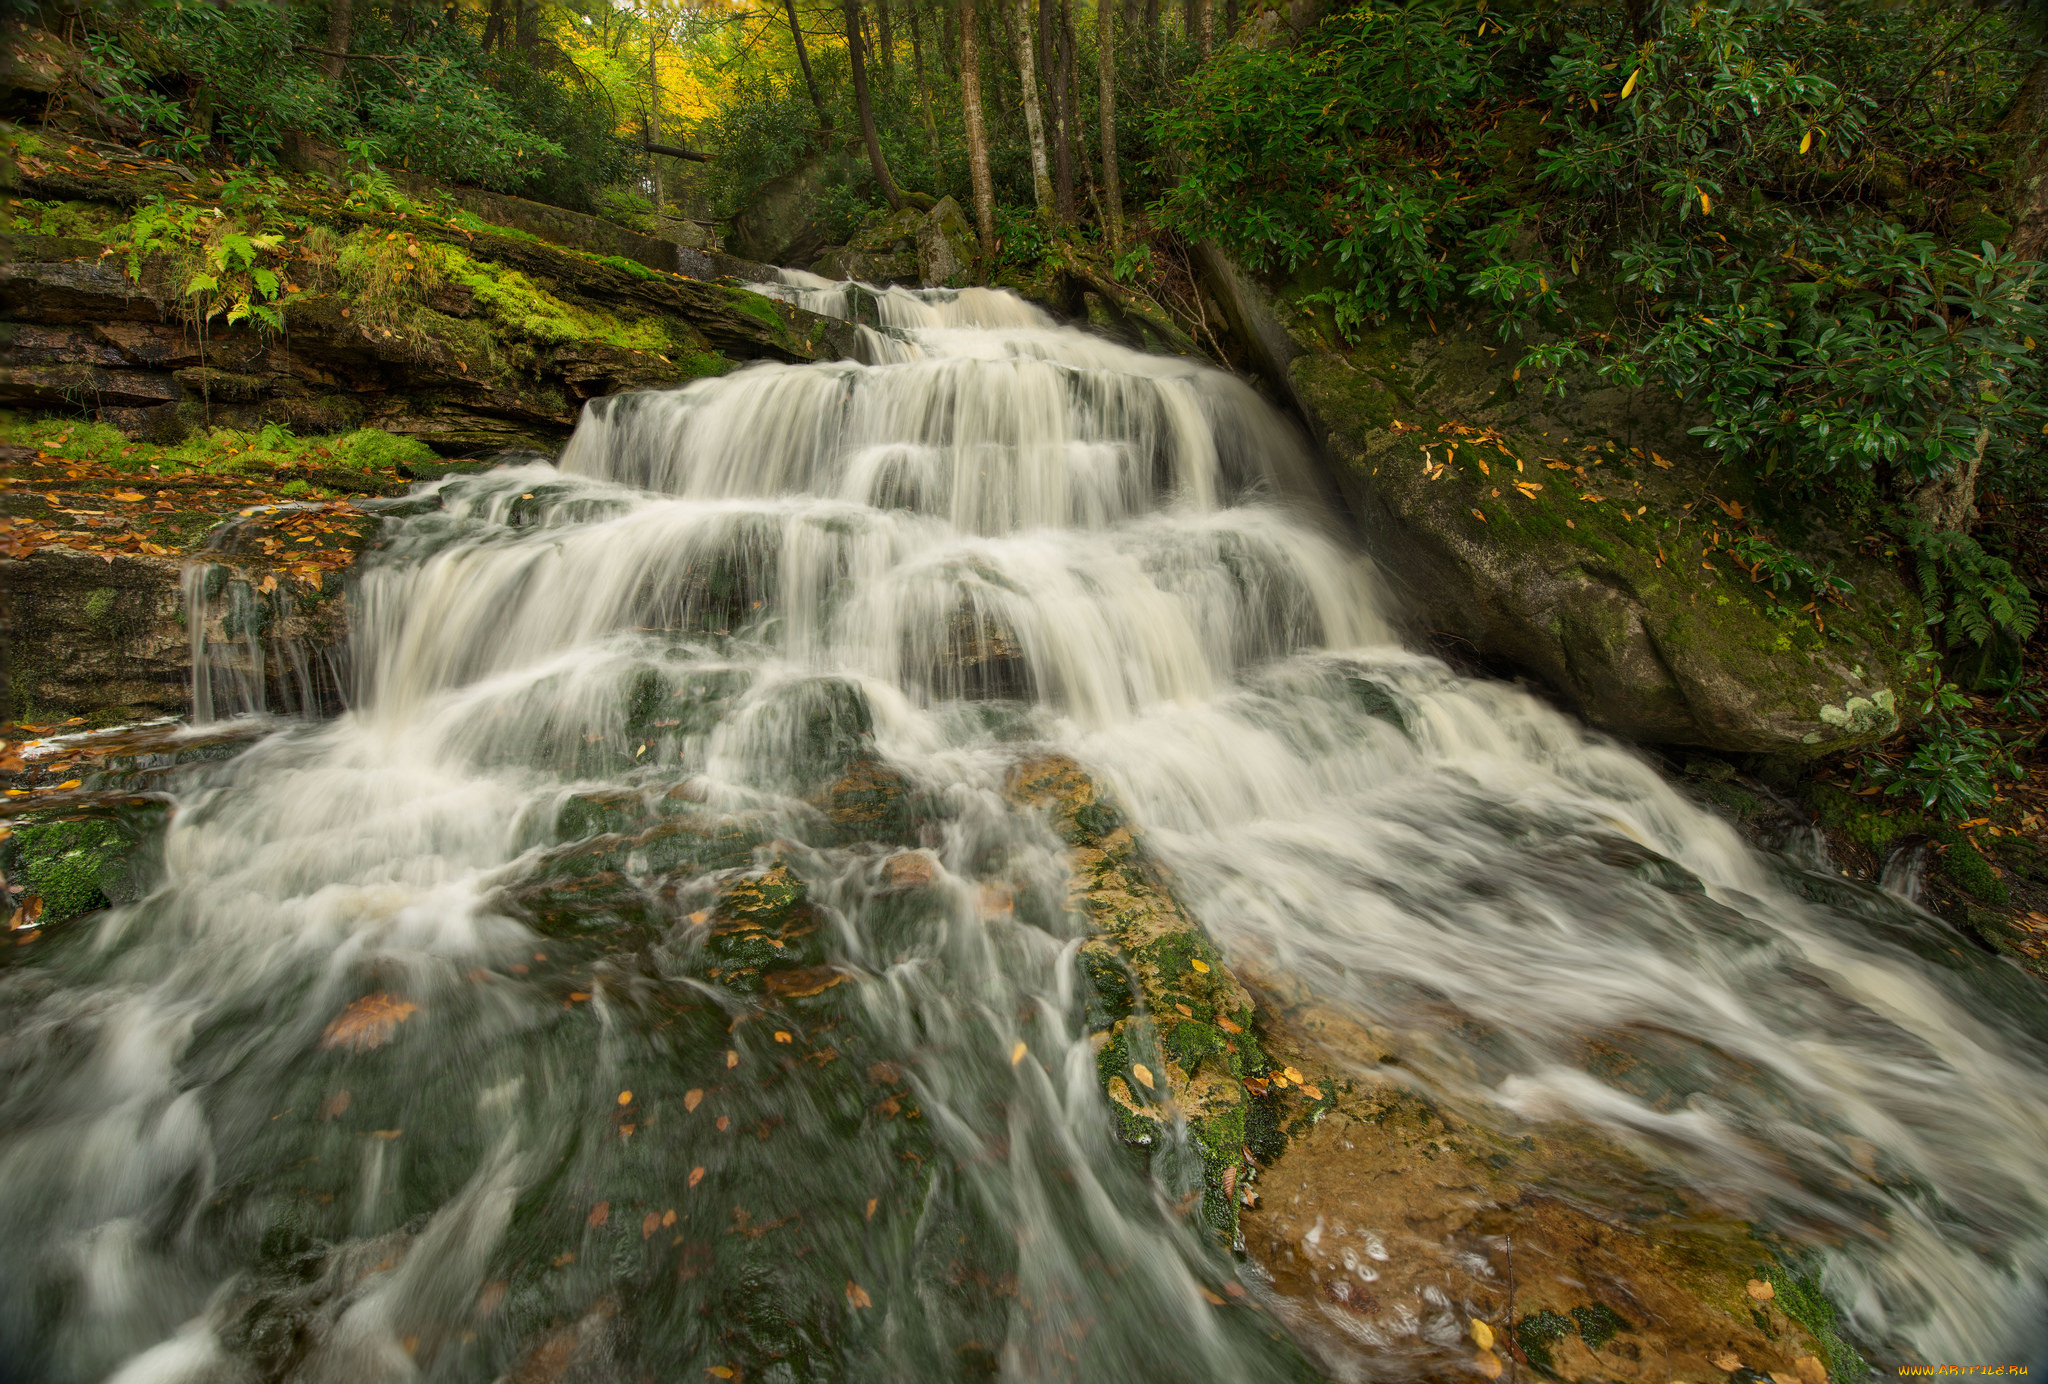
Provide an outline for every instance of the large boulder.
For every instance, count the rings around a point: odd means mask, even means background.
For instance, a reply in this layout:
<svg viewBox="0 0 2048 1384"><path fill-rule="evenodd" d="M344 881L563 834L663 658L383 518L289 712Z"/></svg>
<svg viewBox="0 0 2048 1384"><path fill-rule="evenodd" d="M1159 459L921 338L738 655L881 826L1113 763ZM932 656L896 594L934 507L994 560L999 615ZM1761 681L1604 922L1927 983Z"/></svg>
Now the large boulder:
<svg viewBox="0 0 2048 1384"><path fill-rule="evenodd" d="M1807 756L1884 738L1897 730L1900 687L1923 616L1895 563L1815 524L1810 516L1758 494L1737 468L1696 447L1686 417L1670 397L1580 380L1563 401L1514 380L1517 351L1468 324L1383 328L1344 348L1204 246L1204 279L1248 362L1300 411L1322 448L1327 478L1421 630L1496 667L1531 676L1594 725L1635 741ZM1832 599L1795 580L1780 589L1752 558L1762 543L1837 580Z"/></svg>
<svg viewBox="0 0 2048 1384"><path fill-rule="evenodd" d="M949 196L942 199L922 220L917 230L916 241L920 279L924 287L966 287L973 283L979 251L977 236L957 202Z"/></svg>
<svg viewBox="0 0 2048 1384"><path fill-rule="evenodd" d="M794 170L761 186L750 203L735 216L730 247L741 258L777 265L809 265L827 245L828 234L819 215L826 193L856 182L865 175L865 164L844 152L834 150L813 156Z"/></svg>

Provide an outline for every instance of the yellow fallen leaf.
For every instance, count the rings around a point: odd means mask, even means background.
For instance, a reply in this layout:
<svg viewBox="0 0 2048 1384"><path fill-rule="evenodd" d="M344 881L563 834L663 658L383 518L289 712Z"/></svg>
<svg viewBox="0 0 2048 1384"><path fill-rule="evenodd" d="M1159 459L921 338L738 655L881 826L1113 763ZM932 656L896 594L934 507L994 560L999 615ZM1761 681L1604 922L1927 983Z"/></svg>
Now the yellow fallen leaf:
<svg viewBox="0 0 2048 1384"><path fill-rule="evenodd" d="M1154 1089L1155 1084L1153 1075L1147 1067L1141 1064L1134 1064L1132 1069L1133 1074L1140 1083L1148 1089Z"/></svg>
<svg viewBox="0 0 2048 1384"><path fill-rule="evenodd" d="M360 1051L376 1048L389 1040L396 1027L417 1011L418 1006L386 992L376 992L354 1002L324 1030L321 1045L322 1049L345 1047Z"/></svg>
<svg viewBox="0 0 2048 1384"><path fill-rule="evenodd" d="M1769 1301L1775 1298L1775 1287L1767 1281L1752 1279L1746 1284L1746 1291L1750 1297L1759 1301Z"/></svg>
<svg viewBox="0 0 2048 1384"><path fill-rule="evenodd" d="M737 1066L739 1061L739 1055L736 1050L728 1049L726 1056L726 1065L729 1069Z"/></svg>
<svg viewBox="0 0 2048 1384"><path fill-rule="evenodd" d="M1231 1020L1227 1017L1218 1015L1215 1023L1227 1033L1238 1035L1243 1033L1242 1027Z"/></svg>
<svg viewBox="0 0 2048 1384"><path fill-rule="evenodd" d="M793 1042L793 1035L787 1031L775 1031L774 1038L777 1043L788 1044Z"/></svg>
<svg viewBox="0 0 2048 1384"><path fill-rule="evenodd" d="M866 1204L865 1219L872 1220L878 1205L878 1198L870 1198Z"/></svg>
<svg viewBox="0 0 2048 1384"><path fill-rule="evenodd" d="M1809 151L1813 140L1813 134L1811 130L1807 130L1804 134L1799 146L1799 153L1803 155Z"/></svg>
<svg viewBox="0 0 2048 1384"><path fill-rule="evenodd" d="M1300 1084L1304 1081L1303 1075L1290 1065L1282 1069L1284 1076L1293 1083Z"/></svg>
<svg viewBox="0 0 2048 1384"><path fill-rule="evenodd" d="M846 1296L850 1306L856 1309L868 1308L872 1306L872 1302L868 1294L857 1284L849 1281L846 1288Z"/></svg>
<svg viewBox="0 0 2048 1384"><path fill-rule="evenodd" d="M1709 196L1706 192L1700 191L1699 198L1703 214L1710 214L1712 204Z"/></svg>
<svg viewBox="0 0 2048 1384"><path fill-rule="evenodd" d="M1010 1060L1013 1067L1019 1064L1027 1054L1028 1050L1027 1043L1018 1040L1013 1047Z"/></svg>
<svg viewBox="0 0 2048 1384"><path fill-rule="evenodd" d="M1301 1090L1312 1099L1320 1100L1323 1095L1321 1088L1315 1085L1305 1083L1301 1085Z"/></svg>
<svg viewBox="0 0 2048 1384"><path fill-rule="evenodd" d="M629 1090L621 1091L617 1099L619 1105L624 1106L630 1104L633 1093Z"/></svg>
<svg viewBox="0 0 2048 1384"><path fill-rule="evenodd" d="M703 1100L703 1090L695 1088L686 1091L684 1099L686 1112L693 1112Z"/></svg>
<svg viewBox="0 0 2048 1384"><path fill-rule="evenodd" d="M1199 973L1208 973L1211 969L1207 963L1198 958L1191 961L1192 969Z"/></svg>
<svg viewBox="0 0 2048 1384"><path fill-rule="evenodd" d="M730 1380L736 1378L736 1372L728 1366L719 1365L707 1367L707 1373L717 1378Z"/></svg>
<svg viewBox="0 0 2048 1384"><path fill-rule="evenodd" d="M74 778L63 782L57 785L57 789L60 791L75 789L81 786L82 780Z"/></svg>
<svg viewBox="0 0 2048 1384"><path fill-rule="evenodd" d="M1491 1380L1499 1378L1503 1369L1501 1360L1489 1350L1483 1349L1476 1353L1473 1363L1474 1367L1483 1377Z"/></svg>
<svg viewBox="0 0 2048 1384"><path fill-rule="evenodd" d="M1480 1319L1471 1319L1470 1332L1472 1339L1481 1351L1490 1351L1494 1343L1495 1335L1490 1325Z"/></svg>
<svg viewBox="0 0 2048 1384"><path fill-rule="evenodd" d="M1810 1355L1798 1358L1794 1364L1801 1384L1828 1384L1828 1374L1826 1368L1818 1358Z"/></svg>

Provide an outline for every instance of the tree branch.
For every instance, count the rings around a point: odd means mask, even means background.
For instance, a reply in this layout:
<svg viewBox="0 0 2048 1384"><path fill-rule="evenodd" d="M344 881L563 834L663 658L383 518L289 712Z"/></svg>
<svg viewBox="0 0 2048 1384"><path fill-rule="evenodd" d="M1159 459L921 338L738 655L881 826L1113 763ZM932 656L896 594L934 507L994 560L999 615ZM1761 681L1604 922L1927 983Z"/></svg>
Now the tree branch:
<svg viewBox="0 0 2048 1384"><path fill-rule="evenodd" d="M647 140L643 140L643 147L646 152L694 162L707 163L714 161L712 155L679 146Z"/></svg>

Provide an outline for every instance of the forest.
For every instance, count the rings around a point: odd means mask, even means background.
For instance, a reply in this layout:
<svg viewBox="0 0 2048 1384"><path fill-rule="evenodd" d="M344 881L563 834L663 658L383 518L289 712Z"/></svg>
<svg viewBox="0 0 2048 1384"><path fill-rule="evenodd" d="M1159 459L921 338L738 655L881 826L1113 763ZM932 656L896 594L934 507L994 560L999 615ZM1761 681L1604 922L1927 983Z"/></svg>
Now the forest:
<svg viewBox="0 0 2048 1384"><path fill-rule="evenodd" d="M2048 1361L2048 627L2048 0L0 0L0 1230L0 1382L268 1380L1544 1380L1582 1384L1851 1384L1964 1361Z"/></svg>

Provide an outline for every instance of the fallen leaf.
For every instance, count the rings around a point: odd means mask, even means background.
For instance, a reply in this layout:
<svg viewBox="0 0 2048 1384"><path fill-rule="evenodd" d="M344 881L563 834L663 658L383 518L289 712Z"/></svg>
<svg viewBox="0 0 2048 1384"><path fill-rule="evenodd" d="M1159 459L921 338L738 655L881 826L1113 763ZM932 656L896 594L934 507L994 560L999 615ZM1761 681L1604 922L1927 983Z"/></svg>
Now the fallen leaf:
<svg viewBox="0 0 2048 1384"><path fill-rule="evenodd" d="M1769 1301L1775 1298L1775 1287L1767 1281L1752 1279L1746 1285L1746 1291L1750 1297L1759 1301Z"/></svg>
<svg viewBox="0 0 2048 1384"><path fill-rule="evenodd" d="M608 1201L600 1201L593 1206L587 1217L587 1224L593 1228L605 1226L608 1222L610 1207Z"/></svg>
<svg viewBox="0 0 2048 1384"><path fill-rule="evenodd" d="M850 1306L856 1309L868 1308L872 1306L872 1302L868 1294L857 1284L849 1281L846 1288L846 1296Z"/></svg>
<svg viewBox="0 0 2048 1384"><path fill-rule="evenodd" d="M736 1378L736 1373L732 1368L722 1365L707 1367L707 1373L717 1378L730 1380Z"/></svg>
<svg viewBox="0 0 2048 1384"><path fill-rule="evenodd" d="M1740 1359L1732 1353L1725 1352L1713 1358L1712 1363L1717 1369L1731 1373L1742 1367Z"/></svg>
<svg viewBox="0 0 2048 1384"><path fill-rule="evenodd" d="M718 1131L723 1132L727 1130L730 1126L730 1117L721 1114L716 1120L715 1127Z"/></svg>
<svg viewBox="0 0 2048 1384"><path fill-rule="evenodd" d="M1218 1016L1215 1023L1226 1032L1235 1035L1243 1034L1243 1028L1225 1016Z"/></svg>
<svg viewBox="0 0 2048 1384"><path fill-rule="evenodd" d="M787 1031L776 1031L774 1034L774 1039L777 1043L786 1044L793 1042L793 1035Z"/></svg>
<svg viewBox="0 0 2048 1384"><path fill-rule="evenodd" d="M703 1099L703 1090L695 1088L686 1091L684 1099L686 1112L694 1112Z"/></svg>
<svg viewBox="0 0 2048 1384"><path fill-rule="evenodd" d="M1154 1089L1154 1077L1150 1070L1142 1064L1134 1064L1132 1071L1137 1080L1148 1089Z"/></svg>
<svg viewBox="0 0 2048 1384"><path fill-rule="evenodd" d="M1300 1089L1312 1099L1320 1100L1323 1096L1323 1092L1319 1086L1303 1083Z"/></svg>
<svg viewBox="0 0 2048 1384"><path fill-rule="evenodd" d="M1488 1349L1481 1349L1475 1356L1473 1362L1474 1368L1486 1379L1496 1379L1502 1374L1503 1366L1499 1358Z"/></svg>
<svg viewBox="0 0 2048 1384"><path fill-rule="evenodd" d="M1824 1365L1817 1357L1809 1355L1798 1358L1795 1363L1795 1368L1802 1384L1828 1384L1828 1373Z"/></svg>
<svg viewBox="0 0 2048 1384"><path fill-rule="evenodd" d="M1472 1339L1481 1351L1490 1351L1496 1338L1490 1325L1480 1319L1471 1319L1470 1332Z"/></svg>
<svg viewBox="0 0 2048 1384"><path fill-rule="evenodd" d="M1198 958L1191 960L1191 966L1193 970L1199 973L1208 973L1211 968L1206 962Z"/></svg>
<svg viewBox="0 0 2048 1384"><path fill-rule="evenodd" d="M1027 1043L1019 1040L1013 1047L1010 1060L1013 1067L1021 1063L1028 1051Z"/></svg>
<svg viewBox="0 0 2048 1384"><path fill-rule="evenodd" d="M1304 1080L1303 1075L1290 1065L1282 1068L1282 1072L1289 1081L1300 1085Z"/></svg>
<svg viewBox="0 0 2048 1384"><path fill-rule="evenodd" d="M693 1168L688 1176L687 1185L693 1189L701 1181L705 1174L705 1169L701 1165Z"/></svg>
<svg viewBox="0 0 2048 1384"><path fill-rule="evenodd" d="M323 1050L345 1046L360 1051L376 1048L387 1042L396 1028L417 1010L418 1006L386 992L378 992L356 1000L324 1030L321 1046Z"/></svg>
<svg viewBox="0 0 2048 1384"><path fill-rule="evenodd" d="M643 1240L649 1239L657 1228L661 1227L661 1217L659 1212L650 1211L643 1219L642 1228Z"/></svg>
<svg viewBox="0 0 2048 1384"><path fill-rule="evenodd" d="M1204 1299L1212 1306L1225 1306L1225 1299L1204 1286L1200 1290Z"/></svg>
<svg viewBox="0 0 2048 1384"><path fill-rule="evenodd" d="M736 1067L739 1061L739 1055L736 1050L729 1049L726 1054L726 1065L728 1069Z"/></svg>
<svg viewBox="0 0 2048 1384"><path fill-rule="evenodd" d="M1483 523L1488 522L1484 513L1480 510L1475 508L1470 511L1474 517Z"/></svg>
<svg viewBox="0 0 2048 1384"><path fill-rule="evenodd" d="M676 1223L677 1216L673 1207L664 1211L659 1224L664 1228L672 1227Z"/></svg>
<svg viewBox="0 0 2048 1384"><path fill-rule="evenodd" d="M621 1107L630 1104L633 1093L629 1090L620 1091L617 1102Z"/></svg>
<svg viewBox="0 0 2048 1384"><path fill-rule="evenodd" d="M82 780L73 778L56 785L58 791L65 791L78 788L82 785Z"/></svg>
<svg viewBox="0 0 2048 1384"><path fill-rule="evenodd" d="M878 1198L870 1198L866 1204L865 1219L872 1220L878 1205Z"/></svg>

